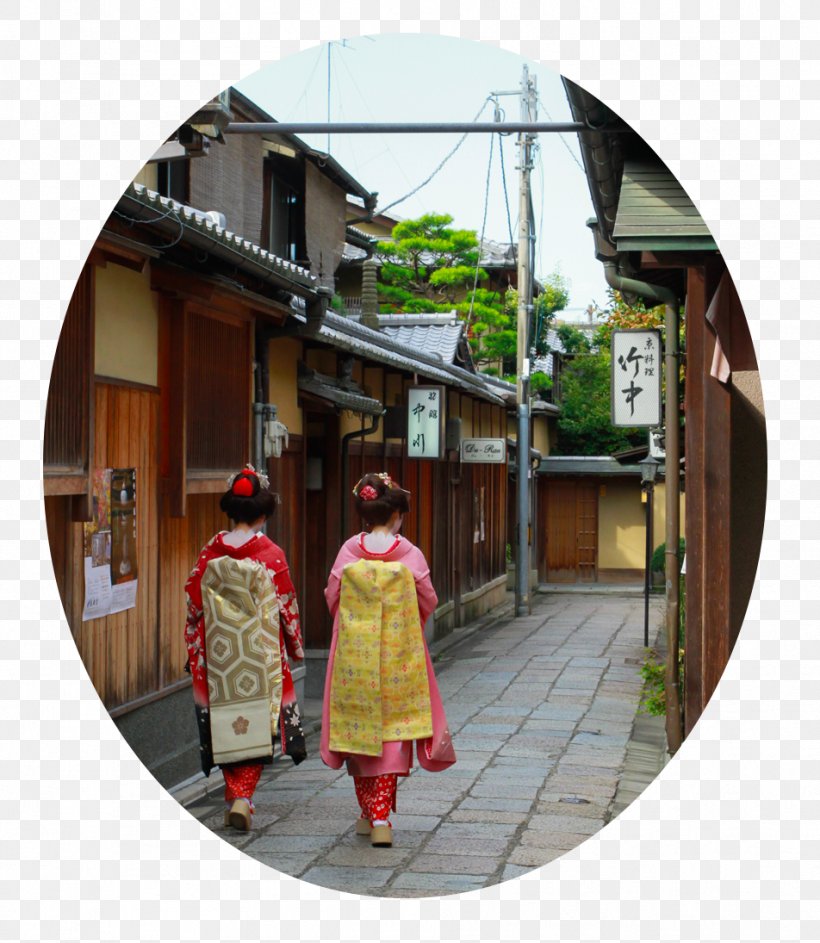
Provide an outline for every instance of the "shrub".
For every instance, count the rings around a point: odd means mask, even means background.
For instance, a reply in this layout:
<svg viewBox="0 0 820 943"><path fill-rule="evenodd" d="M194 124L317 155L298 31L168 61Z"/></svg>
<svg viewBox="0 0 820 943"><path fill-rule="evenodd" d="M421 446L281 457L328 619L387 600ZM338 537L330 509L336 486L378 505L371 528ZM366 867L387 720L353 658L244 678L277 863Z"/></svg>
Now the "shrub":
<svg viewBox="0 0 820 943"><path fill-rule="evenodd" d="M655 550L651 559L651 572L664 572L665 568L665 557L666 547L665 542L659 545ZM685 539L681 537L679 543L678 563L679 571L683 560L685 549Z"/></svg>

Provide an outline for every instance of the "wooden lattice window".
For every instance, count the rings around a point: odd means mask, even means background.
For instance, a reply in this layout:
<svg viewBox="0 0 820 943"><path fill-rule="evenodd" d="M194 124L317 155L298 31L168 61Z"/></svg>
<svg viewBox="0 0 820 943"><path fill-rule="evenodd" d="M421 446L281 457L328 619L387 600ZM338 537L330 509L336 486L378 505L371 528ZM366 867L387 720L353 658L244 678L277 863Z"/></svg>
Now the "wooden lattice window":
<svg viewBox="0 0 820 943"><path fill-rule="evenodd" d="M94 277L93 268L89 266L83 270L68 307L56 350L49 388L45 420L43 459L47 493L81 494L87 490L87 476L92 438L92 420L93 410L92 393Z"/></svg>
<svg viewBox="0 0 820 943"><path fill-rule="evenodd" d="M233 322L191 311L188 326L188 357L186 434L187 450L187 467L190 472L235 470L247 460L250 405L250 384L251 372L248 322Z"/></svg>

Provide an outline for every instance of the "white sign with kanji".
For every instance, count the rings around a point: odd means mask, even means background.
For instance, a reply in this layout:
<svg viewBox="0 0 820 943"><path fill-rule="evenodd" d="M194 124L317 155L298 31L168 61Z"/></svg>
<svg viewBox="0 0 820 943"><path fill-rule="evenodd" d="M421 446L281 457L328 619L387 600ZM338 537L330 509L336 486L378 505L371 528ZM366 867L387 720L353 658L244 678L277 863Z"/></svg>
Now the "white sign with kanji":
<svg viewBox="0 0 820 943"><path fill-rule="evenodd" d="M612 367L611 400L612 406L612 425L618 427L656 427L662 424L661 394L662 374L662 345L660 332L656 330L617 330L612 333L611 347Z"/></svg>
<svg viewBox="0 0 820 943"><path fill-rule="evenodd" d="M438 459L442 457L444 449L444 417L443 413L444 391L442 387L411 387L408 391L408 403L407 454L409 458Z"/></svg>

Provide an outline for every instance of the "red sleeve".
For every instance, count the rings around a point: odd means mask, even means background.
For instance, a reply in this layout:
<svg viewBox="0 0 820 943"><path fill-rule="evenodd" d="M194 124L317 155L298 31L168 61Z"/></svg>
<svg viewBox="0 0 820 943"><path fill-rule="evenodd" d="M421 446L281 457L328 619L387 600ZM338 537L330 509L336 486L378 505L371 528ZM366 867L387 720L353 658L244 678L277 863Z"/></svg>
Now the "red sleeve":
<svg viewBox="0 0 820 943"><path fill-rule="evenodd" d="M289 572L289 568L285 567L272 574L279 601L280 623L287 653L292 659L300 661L304 659L304 649L300 626L300 620L296 594Z"/></svg>

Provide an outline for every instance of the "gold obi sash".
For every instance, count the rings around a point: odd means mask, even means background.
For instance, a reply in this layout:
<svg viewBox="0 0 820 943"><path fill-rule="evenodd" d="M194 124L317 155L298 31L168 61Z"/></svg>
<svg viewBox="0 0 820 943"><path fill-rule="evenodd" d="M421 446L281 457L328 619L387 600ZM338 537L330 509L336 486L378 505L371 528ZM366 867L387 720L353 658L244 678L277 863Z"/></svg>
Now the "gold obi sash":
<svg viewBox="0 0 820 943"><path fill-rule="evenodd" d="M331 679L329 748L334 751L380 757L383 742L422 739L432 736L432 717L426 659L413 573L401 563L363 559L344 568L341 580L337 641Z"/></svg>
<svg viewBox="0 0 820 943"><path fill-rule="evenodd" d="M279 611L277 594L266 568L260 562L250 559L236 560L228 555L209 561L201 580L205 633L211 738L215 763L222 764L272 755L272 736L278 722L282 693L282 670L279 637Z"/></svg>

